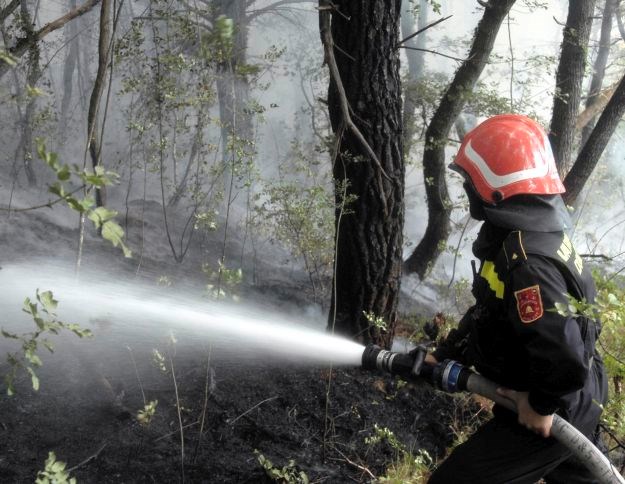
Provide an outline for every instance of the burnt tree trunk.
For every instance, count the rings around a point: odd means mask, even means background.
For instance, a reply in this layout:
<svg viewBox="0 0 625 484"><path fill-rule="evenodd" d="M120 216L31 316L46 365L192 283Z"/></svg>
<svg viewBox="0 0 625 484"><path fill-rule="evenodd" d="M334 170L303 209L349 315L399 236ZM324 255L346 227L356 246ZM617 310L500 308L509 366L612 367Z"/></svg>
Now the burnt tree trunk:
<svg viewBox="0 0 625 484"><path fill-rule="evenodd" d="M598 120L586 143L580 151L574 164L564 180L566 191L562 196L568 205L574 205L576 200L599 160L607 144L619 123L625 112L625 78L624 76Z"/></svg>
<svg viewBox="0 0 625 484"><path fill-rule="evenodd" d="M592 22L595 0L570 0L566 25L564 29L560 58L556 76L556 82L553 109L549 137L560 175L562 178L569 168L575 130L575 124L580 104L582 83L586 64L586 54Z"/></svg>
<svg viewBox="0 0 625 484"><path fill-rule="evenodd" d="M422 280L441 253L450 233L450 217L451 207L445 177L445 148L451 127L463 108L467 96L475 85L487 62L501 24L515 0L489 1L475 32L470 53L456 73L452 82L445 93L427 129L423 161L423 170L428 208L428 222L424 236L405 263L405 271L417 274Z"/></svg>
<svg viewBox="0 0 625 484"><path fill-rule="evenodd" d="M346 335L366 343L373 342L389 348L393 338L401 276L404 214L404 164L402 144L402 110L399 54L396 46L398 42L401 0L384 1L364 0L357 2L341 2L339 12L324 1L320 1L320 29L326 52L326 61L330 64L329 55L335 56L339 76L331 75L328 98L332 128L337 137L337 150L333 168L337 195L335 272L328 325L330 331ZM383 318L387 325L386 331L381 331L368 321L363 312ZM343 208L344 196L357 198ZM328 43L332 39L336 48ZM331 38L329 30L331 14Z"/></svg>

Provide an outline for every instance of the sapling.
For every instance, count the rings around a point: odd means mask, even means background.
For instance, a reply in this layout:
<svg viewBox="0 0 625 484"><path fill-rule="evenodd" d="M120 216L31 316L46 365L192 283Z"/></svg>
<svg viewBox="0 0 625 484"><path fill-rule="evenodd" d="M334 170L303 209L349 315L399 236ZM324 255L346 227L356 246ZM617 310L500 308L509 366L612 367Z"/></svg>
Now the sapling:
<svg viewBox="0 0 625 484"><path fill-rule="evenodd" d="M58 320L55 311L59 303L54 297L51 291L40 292L37 288L36 295L36 303L27 297L24 302L22 310L31 316L36 326L36 331L20 334L9 332L3 329L0 332L3 337L17 341L22 345L19 351L7 353L7 361L10 367L9 372L5 374L4 378L7 389L7 395L12 396L15 392L14 383L18 370L22 369L30 375L32 386L36 392L39 388L39 379L36 373L35 369L42 366L42 361L37 352L41 345L50 352L54 352L54 346L47 336L52 335L57 335L63 330L70 331L80 338L91 337L92 333L89 329L85 329L74 323L69 323Z"/></svg>

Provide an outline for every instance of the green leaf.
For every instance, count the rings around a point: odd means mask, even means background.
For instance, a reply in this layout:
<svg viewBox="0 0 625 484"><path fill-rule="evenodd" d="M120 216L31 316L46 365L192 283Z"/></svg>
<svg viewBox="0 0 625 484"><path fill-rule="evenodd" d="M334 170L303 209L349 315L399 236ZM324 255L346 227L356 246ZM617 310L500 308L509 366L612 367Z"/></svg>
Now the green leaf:
<svg viewBox="0 0 625 484"><path fill-rule="evenodd" d="M91 209L95 204L95 199L91 197L86 197L83 199L78 201L82 207L83 211L87 211Z"/></svg>
<svg viewBox="0 0 625 484"><path fill-rule="evenodd" d="M55 183L51 185L50 185L48 189L49 192L60 197L60 198L64 198L66 197L66 193L64 187L59 183Z"/></svg>
<svg viewBox="0 0 625 484"><path fill-rule="evenodd" d="M111 210L104 207L99 207L89 212L88 217L95 225L97 229L102 226L108 221L112 220L118 213L117 211ZM123 235L123 229L122 231L122 237Z"/></svg>
<svg viewBox="0 0 625 484"><path fill-rule="evenodd" d="M37 305L32 303L30 299L31 298L26 297L24 301L22 310L28 314L30 314L34 316L38 313L37 309Z"/></svg>
<svg viewBox="0 0 625 484"><path fill-rule="evenodd" d="M35 366L37 367L41 367L42 366L42 362L38 355L34 353L34 349L29 349L24 352L24 355L25 359Z"/></svg>
<svg viewBox="0 0 625 484"><path fill-rule="evenodd" d="M26 87L26 92L29 97L37 97L45 95L44 91L37 87L31 86L27 84Z"/></svg>
<svg viewBox="0 0 625 484"><path fill-rule="evenodd" d="M19 339L18 335L14 334L15 333L10 333L2 329L0 329L0 334L5 338L15 339Z"/></svg>
<svg viewBox="0 0 625 484"><path fill-rule="evenodd" d="M66 181L70 179L71 173L68 165L63 165L57 172L57 178L61 181Z"/></svg>
<svg viewBox="0 0 625 484"><path fill-rule="evenodd" d="M58 304L58 300L55 300L51 291L45 291L38 294L38 298L44 308L50 312L52 312L57 308Z"/></svg>
<svg viewBox="0 0 625 484"><path fill-rule="evenodd" d="M51 353L55 352L54 351L54 347L52 343L49 340L45 339L40 343Z"/></svg>
<svg viewBox="0 0 625 484"><path fill-rule="evenodd" d="M39 137L38 136L35 140L37 153L39 158L43 160L45 159L46 148L45 145L43 138Z"/></svg>
<svg viewBox="0 0 625 484"><path fill-rule="evenodd" d="M66 463L62 461L56 461L50 466L50 470L55 473L59 473L63 471L66 467Z"/></svg>
<svg viewBox="0 0 625 484"><path fill-rule="evenodd" d="M0 60L12 67L16 65L16 59L9 53L5 50L0 50Z"/></svg>
<svg viewBox="0 0 625 484"><path fill-rule="evenodd" d="M124 232L120 225L110 219L103 224L102 229L102 237L112 243L114 247L120 246L121 247L125 257L129 258L132 257L132 253L130 249L123 243Z"/></svg>
<svg viewBox="0 0 625 484"><path fill-rule="evenodd" d="M56 171L60 170L59 169L58 162L58 154L54 152L45 152L45 155L44 160L49 167Z"/></svg>
<svg viewBox="0 0 625 484"><path fill-rule="evenodd" d="M37 325L39 329L44 330L45 328L45 324L44 319L38 316L34 316L33 319Z"/></svg>
<svg viewBox="0 0 625 484"><path fill-rule="evenodd" d="M39 391L39 380L35 372L31 367L27 367L26 369L30 375L31 377L32 386L35 391Z"/></svg>
<svg viewBox="0 0 625 484"><path fill-rule="evenodd" d="M81 213L85 212L85 210L80 201L72 197L66 197L66 202L68 203L69 207L78 212Z"/></svg>

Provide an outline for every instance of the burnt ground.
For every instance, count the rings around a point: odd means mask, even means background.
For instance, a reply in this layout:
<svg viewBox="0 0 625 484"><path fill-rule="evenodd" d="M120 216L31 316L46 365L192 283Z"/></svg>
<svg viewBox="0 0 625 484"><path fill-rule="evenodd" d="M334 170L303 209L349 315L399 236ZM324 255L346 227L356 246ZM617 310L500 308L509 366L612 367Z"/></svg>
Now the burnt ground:
<svg viewBox="0 0 625 484"><path fill-rule="evenodd" d="M323 368L287 368L273 364L260 365L249 362L239 367L215 356L206 377L206 355L187 355L174 359L179 408L171 372L163 374L139 364L140 381L127 357L126 376L109 377L97 372L87 375L85 368L68 372L84 372L83 377L55 371L37 393L28 389L27 382L22 383L19 396L9 399L3 398L0 424L3 450L0 459L0 482L31 482L51 449L66 463L79 482L182 482L182 451L178 411L180 407L184 434L184 482L245 483L272 482L259 462L258 453L270 460L279 470L293 461L296 470L305 472L311 482L372 482L372 476L383 476L386 468L397 456L397 451L387 442L367 445L365 438L374 435L374 426L387 427L409 449L426 449L433 457L441 457L452 442L451 424L471 415L466 404L464 414L458 402L423 385L412 384L399 388L392 378L355 369L334 369L328 398L329 369ZM135 414L143 405L139 381L148 400L158 400L156 412L149 425L139 425ZM134 356L141 362L146 355L138 353ZM202 415L205 423L200 434Z"/></svg>
<svg viewBox="0 0 625 484"><path fill-rule="evenodd" d="M454 438L452 427L472 418L477 408L423 385L412 384L401 387L389 376L371 374L356 368L334 368L328 393L329 368L299 366L291 362L239 359L213 348L208 371L206 344L181 340L172 356L176 384L167 360L168 373L161 373L152 362L152 341L131 342L132 355L122 340L101 344L103 336L116 333L115 323L75 321L94 330L94 340L85 341L69 336L59 338L54 355L46 355L39 376L42 384L38 392L32 390L28 376L22 374L17 382L17 396L7 397L0 383L0 482L32 482L52 450L79 481L96 483L173 482L184 482L231 483L271 482L259 460L259 453L281 469L292 460L294 468L305 473L311 482L369 482L385 473L386 468L397 456L397 450L386 441L369 445L364 440L374 434L374 426L390 429L408 450L424 449L435 458L442 457ZM146 207L132 204L126 229L134 257L129 259L88 230L82 268L101 271L119 278L154 284L157 277L166 274L175 285L201 285L205 277L200 268L203 261L216 259L222 234L196 239L183 263L175 263L161 229L160 207L152 202ZM55 222L47 211L16 213L0 220L1 266L34 260L43 267L49 260L72 267L75 259L77 234L74 213L58 214ZM246 277L240 289L242 300L261 300L279 311L296 311L312 302L305 273L281 266L279 257L268 257L269 249L264 249L265 260L247 257ZM136 414L144 405L144 401L159 401L150 425L140 425ZM239 258L241 251L240 237L233 235L228 247L228 260ZM7 369L0 337L0 375ZM184 431L184 459L180 431L179 417ZM20 307L22 301L4 301L0 303ZM144 222L137 214L145 208ZM6 316L0 315L0 325L4 325Z"/></svg>

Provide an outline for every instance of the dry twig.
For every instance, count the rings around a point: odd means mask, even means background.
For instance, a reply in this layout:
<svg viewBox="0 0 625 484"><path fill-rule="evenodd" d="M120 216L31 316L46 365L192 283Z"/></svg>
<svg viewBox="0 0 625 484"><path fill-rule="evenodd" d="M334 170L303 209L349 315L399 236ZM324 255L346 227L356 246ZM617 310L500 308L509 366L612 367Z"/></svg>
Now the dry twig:
<svg viewBox="0 0 625 484"><path fill-rule="evenodd" d="M276 399L280 396L277 395L272 397L271 397L261 401L240 415L233 419L229 419L225 422L232 426L236 421L245 416L249 413L263 404Z"/></svg>

